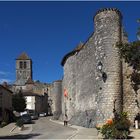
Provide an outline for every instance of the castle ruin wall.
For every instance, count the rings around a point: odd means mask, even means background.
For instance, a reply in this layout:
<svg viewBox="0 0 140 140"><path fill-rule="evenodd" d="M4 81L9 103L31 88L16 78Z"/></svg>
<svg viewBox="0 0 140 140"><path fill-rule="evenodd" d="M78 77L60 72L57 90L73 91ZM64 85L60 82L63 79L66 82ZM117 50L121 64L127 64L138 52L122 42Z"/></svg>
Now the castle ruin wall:
<svg viewBox="0 0 140 140"><path fill-rule="evenodd" d="M68 92L69 98L67 99L64 98L66 103L66 110L68 115L71 119L71 123L84 126L91 127L95 126L95 124L100 123L104 123L108 119L112 117L113 115L114 100L116 100L116 105L115 103L116 110L121 111L122 107L122 102L121 71L121 63L120 58L118 54L118 50L115 46L116 42L121 41L121 15L119 11L115 9L109 9L98 12L94 18L95 28L95 32L84 45L83 49L73 55L68 57L64 65L64 69L63 88L66 88ZM102 73L97 68L99 62L101 62L103 66ZM103 71L107 77L106 81L103 81ZM90 121L87 125L87 117L88 117Z"/></svg>

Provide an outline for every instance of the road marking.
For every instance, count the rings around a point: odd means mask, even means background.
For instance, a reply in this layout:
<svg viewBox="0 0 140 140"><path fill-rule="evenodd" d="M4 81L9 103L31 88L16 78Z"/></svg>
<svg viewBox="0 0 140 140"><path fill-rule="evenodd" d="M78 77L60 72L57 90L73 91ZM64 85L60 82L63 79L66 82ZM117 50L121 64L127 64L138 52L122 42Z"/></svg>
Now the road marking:
<svg viewBox="0 0 140 140"><path fill-rule="evenodd" d="M18 126L14 126L10 131L11 132Z"/></svg>
<svg viewBox="0 0 140 140"><path fill-rule="evenodd" d="M75 133L74 131L74 134L67 139L68 140L72 139L75 135L76 136L77 133L78 135L79 129L77 129Z"/></svg>
<svg viewBox="0 0 140 140"><path fill-rule="evenodd" d="M69 125L69 127L71 127L77 130L75 131L74 132L69 138L65 139L68 140L69 140L73 138L79 131L79 129L77 128L72 127L72 125ZM63 125L63 122L58 122L54 120L50 119L51 122L57 123Z"/></svg>

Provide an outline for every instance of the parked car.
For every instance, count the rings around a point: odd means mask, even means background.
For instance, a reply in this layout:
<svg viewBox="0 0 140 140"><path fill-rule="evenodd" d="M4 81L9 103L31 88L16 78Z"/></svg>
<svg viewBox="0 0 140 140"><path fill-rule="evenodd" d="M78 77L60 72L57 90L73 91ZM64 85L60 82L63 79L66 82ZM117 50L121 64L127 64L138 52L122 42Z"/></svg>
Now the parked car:
<svg viewBox="0 0 140 140"><path fill-rule="evenodd" d="M32 120L34 120L38 119L39 116L38 113L35 112L35 110L28 110L28 114L30 115Z"/></svg>
<svg viewBox="0 0 140 140"><path fill-rule="evenodd" d="M24 124L27 123L31 123L32 121L31 116L28 114L24 114L21 116L21 120L22 119Z"/></svg>
<svg viewBox="0 0 140 140"><path fill-rule="evenodd" d="M30 114L32 120L37 120L39 117L40 116L36 113L31 113L33 114Z"/></svg>
<svg viewBox="0 0 140 140"><path fill-rule="evenodd" d="M38 115L41 117L45 117L47 114L43 112L42 112Z"/></svg>
<svg viewBox="0 0 140 140"><path fill-rule="evenodd" d="M22 112L20 112L20 116L24 116L22 115L27 114L29 113L26 111Z"/></svg>

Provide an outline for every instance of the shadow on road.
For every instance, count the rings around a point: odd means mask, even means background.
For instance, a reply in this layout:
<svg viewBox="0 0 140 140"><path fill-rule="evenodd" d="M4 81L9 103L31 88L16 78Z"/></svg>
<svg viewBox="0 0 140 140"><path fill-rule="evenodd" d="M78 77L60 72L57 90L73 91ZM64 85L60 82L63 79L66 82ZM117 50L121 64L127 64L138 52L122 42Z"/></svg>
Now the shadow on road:
<svg viewBox="0 0 140 140"><path fill-rule="evenodd" d="M35 124L35 121L32 120L30 123L29 122L27 123L23 123L25 124Z"/></svg>
<svg viewBox="0 0 140 140"><path fill-rule="evenodd" d="M16 135L6 136L0 136L0 139L27 139L32 138L36 136L39 136L41 134L14 134Z"/></svg>
<svg viewBox="0 0 140 140"><path fill-rule="evenodd" d="M134 139L134 137L132 136L128 136L127 140L128 139Z"/></svg>
<svg viewBox="0 0 140 140"><path fill-rule="evenodd" d="M22 131L25 130L29 130L31 128L29 127L24 127Z"/></svg>

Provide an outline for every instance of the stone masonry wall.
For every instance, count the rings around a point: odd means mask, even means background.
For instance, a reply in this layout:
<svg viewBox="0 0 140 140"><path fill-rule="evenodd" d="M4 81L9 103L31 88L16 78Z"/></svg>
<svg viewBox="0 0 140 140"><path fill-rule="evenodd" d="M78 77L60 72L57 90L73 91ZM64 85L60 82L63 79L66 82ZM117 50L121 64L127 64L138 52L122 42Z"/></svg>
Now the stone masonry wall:
<svg viewBox="0 0 140 140"><path fill-rule="evenodd" d="M113 112L114 106L115 106L116 111L120 112L122 109L122 85L121 83L122 77L121 75L122 67L120 59L118 52L118 48L115 47L116 43L117 42L121 41L121 22L122 18L120 13L118 10L112 9L105 9L96 14L95 19L94 17L95 32L94 34L96 38L96 45L95 43L96 50L95 54L96 56L96 65L100 62L103 64L102 73L97 69L96 70L96 80L97 78L96 84L98 85L97 90L97 95L98 93L97 100L97 108L96 117L97 123L103 123L108 119L113 117ZM106 78L103 80L104 76ZM116 101L114 105L114 103L115 99Z"/></svg>
<svg viewBox="0 0 140 140"><path fill-rule="evenodd" d="M16 60L16 80L15 84L18 85L25 85L25 84L30 77L32 78L32 61L30 60ZM26 62L26 68L24 69L20 68L20 62L24 62L22 63Z"/></svg>
<svg viewBox="0 0 140 140"><path fill-rule="evenodd" d="M68 74L65 78L64 76L63 83L63 93L65 88L68 94L68 98L67 98L63 96L62 95L64 103L63 108L63 113L64 111L63 116L66 112L69 115L69 118L75 114L75 104L76 96L75 98L76 92L76 87L75 89L76 81L76 64L75 66L76 62L75 64L76 60L74 55L73 57L70 57L69 62L68 60L67 66L66 66L64 71L64 75L68 73L66 72L69 71L69 76ZM69 113L70 111L70 115Z"/></svg>
<svg viewBox="0 0 140 140"><path fill-rule="evenodd" d="M132 84L130 80L130 75L132 71L132 69L127 65L129 64L124 63L123 66L123 74L124 80L123 85L124 89L123 87L124 91L123 100L123 111L128 113L128 117L129 119L132 123L134 122L134 118L135 118L137 113L138 113L139 108L138 108L136 100L137 98L137 96L132 87Z"/></svg>
<svg viewBox="0 0 140 140"><path fill-rule="evenodd" d="M122 109L121 102L122 104L121 79L121 62L119 57L117 48L115 48L115 43L121 40L121 15L119 11L115 9L105 9L98 12L94 18L95 28L95 32L88 40L80 51L75 53L67 58L64 65L64 70L63 89L66 88L68 93L68 98L62 98L65 105L61 105L66 109L63 109L63 115L66 111L70 119L70 122L74 124L81 125L87 127L94 127L96 123L103 123L109 118L113 117L113 106L114 106L113 102L116 98L116 109L120 111ZM102 72L97 69L97 67L99 62L101 62L103 66ZM103 82L104 75L106 78Z"/></svg>
<svg viewBox="0 0 140 140"><path fill-rule="evenodd" d="M95 66L94 62L95 58L94 53L94 49L92 48L93 40L93 36L91 36L85 45L85 49L84 47L79 53L75 53L75 55L71 56L67 61L64 66L64 71L63 88L67 89L68 94L68 98L64 97L64 104L65 102L64 109L66 106L66 110L69 117L71 123L74 124L85 126L87 126L86 117L86 110L89 116L91 120L92 119L94 118L95 110L96 106L95 101L96 94L95 89L95 71L94 73Z"/></svg>
<svg viewBox="0 0 140 140"><path fill-rule="evenodd" d="M138 89L138 94L137 96L132 86L132 83L130 79L130 76L133 70L132 71L132 67L128 66L128 64L124 62L124 59L123 61L123 111L128 113L128 117L129 119L132 123L133 125L134 121L134 120L136 116L139 111L139 107L136 101L137 99L139 100L140 96L140 92ZM128 38L123 35L122 34L123 40L122 38L123 42L124 43L128 43Z"/></svg>
<svg viewBox="0 0 140 140"><path fill-rule="evenodd" d="M52 111L54 119L58 119L62 113L62 107L61 109L62 102L61 104L62 90L62 81L60 80L56 81L54 81L52 86L50 90L51 90L51 98L53 102L52 109Z"/></svg>

